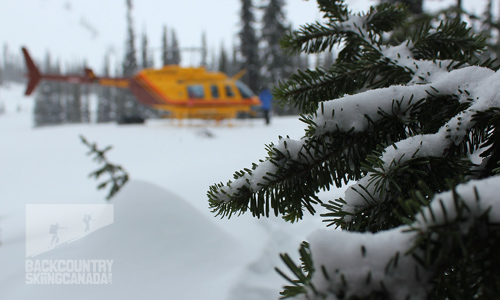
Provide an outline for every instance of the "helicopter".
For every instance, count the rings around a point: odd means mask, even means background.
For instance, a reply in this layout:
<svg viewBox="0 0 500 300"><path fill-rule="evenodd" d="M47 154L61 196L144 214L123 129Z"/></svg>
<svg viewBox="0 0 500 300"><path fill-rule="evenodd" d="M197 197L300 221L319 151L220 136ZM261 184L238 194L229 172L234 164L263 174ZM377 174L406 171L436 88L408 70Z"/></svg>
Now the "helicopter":
<svg viewBox="0 0 500 300"><path fill-rule="evenodd" d="M231 78L222 72L211 72L202 67L182 67L178 65L166 65L159 69L148 68L140 70L137 74L131 77L98 77L90 68L84 68L84 75L68 75L42 74L34 62L26 48L22 46L22 50L28 71L28 82L25 95L31 95L41 80L65 82L76 84L92 84L102 86L129 89L140 103L160 111L169 118L178 119L210 119L219 121L225 119L233 119L240 115L252 115L260 105L260 100L249 87L239 80L245 74L243 70ZM138 122L136 117L130 117L122 123L141 123L141 117Z"/></svg>

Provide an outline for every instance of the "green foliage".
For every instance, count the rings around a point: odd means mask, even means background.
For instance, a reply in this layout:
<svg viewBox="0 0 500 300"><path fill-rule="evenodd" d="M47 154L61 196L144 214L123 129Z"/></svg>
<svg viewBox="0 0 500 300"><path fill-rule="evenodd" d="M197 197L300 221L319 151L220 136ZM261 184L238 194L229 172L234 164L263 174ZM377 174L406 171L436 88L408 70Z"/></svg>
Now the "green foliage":
<svg viewBox="0 0 500 300"><path fill-rule="evenodd" d="M302 217L302 206L312 212L310 204L319 202L313 196L321 189L328 189L333 183L338 187L350 180L357 180L366 172L361 169L366 157L382 145L389 145L417 133L429 133L436 130L467 105L457 103L458 95L429 94L427 98L410 100L410 107L402 108L400 103L405 99L394 100L391 112L378 111L383 117L375 122L368 119L370 131L335 131L320 133L315 120L317 105L326 99L334 99L368 89L409 83L418 68L412 69L393 58L385 56L383 40L379 33L395 26L407 15L401 8L384 5L371 9L368 13L354 16L348 15L345 6L335 8L340 1L318 1L330 20L343 22L328 23L327 27L318 24L306 25L286 38L283 46L311 52L325 50L327 45L344 42L344 53L348 49L355 49L359 52L353 55L360 58L353 62L347 54L339 57L330 70L315 69L297 73L275 91L275 95L311 114L302 116L301 120L308 125L301 150L290 154L286 140L280 138L280 149L272 144L268 146L269 157L265 160L276 167L277 171L266 175L266 181L258 188L250 188L246 185L237 188L227 201L219 201L217 193L224 193L223 184L211 186L209 196L212 209L225 216L247 208L254 203L252 211L256 216L267 215L269 203L276 213ZM442 67L451 70L477 61L477 52L481 47L481 39L456 22L450 24L444 23L437 28L426 25L406 42L412 54L432 61L440 58L459 57L460 61L450 62ZM460 54L426 50L430 44L441 45L451 38L455 40L456 50L469 47L470 51L456 51ZM387 18L389 14L393 15L391 26L375 27L380 23L366 20L377 20L381 14ZM252 168L235 173L234 180L249 176L259 166L255 163ZM351 18L360 18L360 24L350 26L355 30L348 30L346 23ZM318 37L314 28L327 28L328 32ZM293 190L297 193L283 193L284 188ZM429 113L438 113L438 117L430 117Z"/></svg>
<svg viewBox="0 0 500 300"><path fill-rule="evenodd" d="M496 195L488 188L483 201L482 192L476 185L497 184L500 159L500 100L494 86L498 79L492 60L479 61L487 43L458 20L445 21L435 24L429 21L408 32L401 30L409 14L402 7L383 4L360 14L353 15L342 0L317 0L326 22L305 25L285 37L281 44L289 53L320 53L338 47L342 50L332 67L297 72L273 91L283 103L292 105L304 112L300 119L308 126L301 140L280 137L278 143L267 145L268 157L257 164L235 173L232 181L212 185L208 193L210 208L217 216L228 217L250 211L255 217L268 216L273 213L293 222L301 219L305 211L314 214L318 204L329 210L323 216L328 225L347 233L356 232L371 240L389 235L405 243L389 245L384 249L387 260L368 270L359 289L359 272L345 272L334 268L339 249L330 249L331 255L314 257L315 245L324 241L318 238L302 245L299 251L302 263L298 266L285 253L282 258L293 276L277 271L291 283L281 294L285 298L302 295L307 299L487 299L496 296L500 287L499 262L494 253L500 243L498 228L499 212L490 220L491 204ZM320 191L354 182L343 198L325 201L317 196ZM367 242L361 246L362 257L372 257L374 243ZM385 39L396 31L404 41L394 46L394 39ZM398 274L402 264L405 272Z"/></svg>
<svg viewBox="0 0 500 300"><path fill-rule="evenodd" d="M80 138L82 142L89 148L89 152L86 154L90 156L94 155L93 160L99 164L103 164L100 168L93 172L89 174L89 177L98 180L104 175L108 175L110 178L98 184L97 189L104 189L110 186L110 189L106 198L108 200L110 200L127 182L129 178L128 174L121 166L110 163L106 157L107 152L113 148L110 145L102 150L99 150L96 143L91 143L86 140L86 138L81 135Z"/></svg>
<svg viewBox="0 0 500 300"><path fill-rule="evenodd" d="M295 265L295 264L288 254L281 254L280 256L281 258L287 266L298 279L299 280L292 280L283 272L278 268L274 268L278 273L289 282L293 285L290 286L286 286L284 291L280 293L284 298L292 297L301 294L305 293L307 291L305 287L307 286L314 290L314 286L311 282L311 278L315 271L311 257L309 246L307 242L303 242L300 247L299 252L301 261L301 265Z"/></svg>
<svg viewBox="0 0 500 300"><path fill-rule="evenodd" d="M314 53L322 52L341 45L342 49L335 64L329 69L323 69L309 70L292 75L288 81L282 82L274 94L278 100L292 103L304 113L311 113L315 111L319 102L328 99L335 99L347 94L354 94L367 88L377 88L406 83L412 78L413 72L401 66L397 62L384 56L382 48L390 44L384 40L383 33L391 31L402 25L407 17L406 11L401 7L394 7L387 4L380 5L377 9L372 8L367 13L351 16L345 6L341 5L334 9L324 6L341 3L343 1L319 1L326 16L330 21L325 24L316 23L305 25L285 37L282 42L283 47L293 53L299 52ZM442 23L435 29L428 22L410 36L405 36L416 59L452 59L473 64L478 61L479 51L485 47L484 38L480 38L474 34L462 23L456 21L449 23ZM352 24L353 20L362 19L358 23Z"/></svg>
<svg viewBox="0 0 500 300"><path fill-rule="evenodd" d="M415 243L404 253L397 252L383 266L383 272L387 275L397 269L405 257L416 261L418 266L415 270L417 281L424 281L423 277L428 277L428 283L432 286L425 299L497 299L500 287L500 274L497 270L500 263L496 250L500 245L500 228L498 223L491 222L488 217L489 209L471 218L473 208L470 203L480 203L479 191L475 191L474 199L464 199L453 189L453 207L441 207L446 219L440 223L437 219L439 209L425 206L418 208L422 216L422 210L426 210L430 218L423 227L421 222L415 221L409 224L406 234L415 236ZM297 267L288 255L281 255L283 260L296 279L291 279L285 272L277 271L293 285L286 286L281 294L283 299L302 294L312 295L317 299L325 299L326 295L317 289L312 278L315 271L320 273L325 279L340 287L336 295L340 299L394 299L383 282L372 292L365 296L348 296L349 282L340 269L338 277L330 273L323 267L319 270L315 270L314 260L308 244L304 242L299 251L301 264ZM364 279L367 286L371 284L374 275L369 271ZM370 249L361 245L362 257L367 256ZM425 270L434 270L431 276L427 275ZM468 224L468 230L464 231L464 224ZM406 299L413 298L409 293ZM435 224L425 228L429 224Z"/></svg>

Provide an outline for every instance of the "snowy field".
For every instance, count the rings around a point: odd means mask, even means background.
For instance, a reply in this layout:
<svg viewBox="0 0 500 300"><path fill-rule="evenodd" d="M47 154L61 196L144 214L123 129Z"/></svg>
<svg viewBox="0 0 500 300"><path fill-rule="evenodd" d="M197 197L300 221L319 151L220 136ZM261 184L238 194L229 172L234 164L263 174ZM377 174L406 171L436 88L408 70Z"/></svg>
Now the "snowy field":
<svg viewBox="0 0 500 300"><path fill-rule="evenodd" d="M215 218L208 208L206 193L209 185L231 179L233 173L266 156L264 145L278 140L278 135L288 135L292 138L301 138L304 127L295 117L273 118L271 126L265 126L263 120L234 121L222 125L185 121L181 124L164 120L149 121L145 125L87 124L32 128L33 98L22 97L24 86L12 85L0 87L0 101L5 104L7 112L0 116L0 220L0 299L200 299L227 300L278 299L284 281L274 270L275 265L284 269L278 254L287 251L295 257L300 242L316 229L325 227L319 216L308 216L298 224L287 224L279 218L255 219L248 215L226 219ZM112 261L107 284L26 284L27 244L32 237L33 227L38 230L40 238L48 248L30 259L41 261L46 260L78 261L93 260ZM100 148L113 145L108 157L111 162L122 165L132 178L120 193L109 202L105 200L106 192L96 190L97 181L86 177L99 166L87 154L87 149L78 138L82 134L91 142L96 142ZM56 217L64 208L63 204L71 204L83 214L85 208L94 208L93 222L105 213L96 208L112 203L111 224L90 230L78 238L70 235L70 230L59 230L59 243L51 243L50 224L60 221ZM53 223L48 224L33 218L34 213ZM42 210L56 206L54 216Z"/></svg>

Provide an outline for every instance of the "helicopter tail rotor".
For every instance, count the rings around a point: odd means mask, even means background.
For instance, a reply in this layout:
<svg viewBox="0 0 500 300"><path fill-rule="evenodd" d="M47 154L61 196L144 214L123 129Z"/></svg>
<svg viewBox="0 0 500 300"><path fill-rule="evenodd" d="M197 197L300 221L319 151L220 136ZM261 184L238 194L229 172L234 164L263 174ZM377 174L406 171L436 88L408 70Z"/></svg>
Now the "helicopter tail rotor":
<svg viewBox="0 0 500 300"><path fill-rule="evenodd" d="M28 71L27 78L28 76L28 83L25 95L31 95L34 90L40 81L41 79L41 74L40 72L34 63L26 48L23 47L22 50L25 60Z"/></svg>

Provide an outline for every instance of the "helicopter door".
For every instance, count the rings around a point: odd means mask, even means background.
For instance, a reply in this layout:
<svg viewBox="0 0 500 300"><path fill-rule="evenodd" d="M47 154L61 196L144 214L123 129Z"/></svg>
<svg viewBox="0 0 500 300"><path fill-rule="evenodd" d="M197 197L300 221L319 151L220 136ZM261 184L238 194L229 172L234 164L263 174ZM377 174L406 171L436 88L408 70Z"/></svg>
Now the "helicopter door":
<svg viewBox="0 0 500 300"><path fill-rule="evenodd" d="M226 96L229 98L231 98L235 97L235 94L233 89L232 86L228 85L225 86Z"/></svg>

